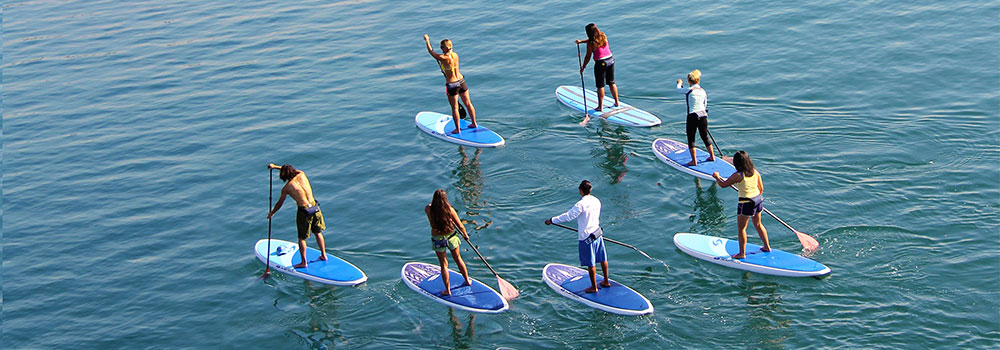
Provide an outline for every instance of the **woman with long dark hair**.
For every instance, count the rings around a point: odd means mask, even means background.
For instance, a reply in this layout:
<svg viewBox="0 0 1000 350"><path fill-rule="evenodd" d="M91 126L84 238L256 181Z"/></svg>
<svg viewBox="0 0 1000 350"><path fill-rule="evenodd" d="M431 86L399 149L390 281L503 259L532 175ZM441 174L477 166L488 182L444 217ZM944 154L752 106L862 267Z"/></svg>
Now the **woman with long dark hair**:
<svg viewBox="0 0 1000 350"><path fill-rule="evenodd" d="M604 32L600 31L595 23L589 23L585 28L588 38L585 40L576 40L576 44L587 43L586 54L582 65L580 69L581 74L584 71L592 56L595 62L594 73L598 97L598 104L595 110L600 112L603 107L603 99L605 95L604 85L610 85L610 89L615 102L615 107L619 106L619 101L617 85L614 80L614 61L608 40Z"/></svg>
<svg viewBox="0 0 1000 350"><path fill-rule="evenodd" d="M752 160L746 152L741 150L735 153L733 157L733 164L737 171L724 181L716 171L713 176L721 188L735 186L739 192L738 204L737 208L739 253L731 257L735 259L745 259L745 249L747 240L746 231L748 221L752 218L754 226L763 242L762 252L771 252L766 229L761 222L761 215L763 199L763 187L761 175L754 167Z"/></svg>
<svg viewBox="0 0 1000 350"><path fill-rule="evenodd" d="M446 193L443 189L437 189L434 193L432 201L429 205L425 206L425 210L431 229L432 248L435 252L441 268L441 275L445 288L441 295L451 295L446 251L450 250L453 259L457 265L465 281L463 286L471 285L469 275L465 264L461 257L459 247L461 242L456 234L460 233L468 241L468 235L466 230L454 208L450 205Z"/></svg>

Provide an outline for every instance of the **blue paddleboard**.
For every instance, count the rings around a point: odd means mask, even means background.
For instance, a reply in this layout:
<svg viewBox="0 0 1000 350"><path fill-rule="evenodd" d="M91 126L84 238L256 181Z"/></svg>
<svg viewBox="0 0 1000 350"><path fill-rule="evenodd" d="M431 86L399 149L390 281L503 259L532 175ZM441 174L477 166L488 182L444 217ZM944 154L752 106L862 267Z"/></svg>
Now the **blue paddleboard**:
<svg viewBox="0 0 1000 350"><path fill-rule="evenodd" d="M331 254L327 253L328 261L317 261L321 254L319 250L307 246L306 257L309 262L306 268L292 268L301 261L297 243L274 239L271 239L269 252L267 239L261 239L255 245L255 252L258 259L262 262L269 262L270 267L286 274L321 283L330 285L351 286L363 283L368 279L365 273L354 265Z"/></svg>
<svg viewBox="0 0 1000 350"><path fill-rule="evenodd" d="M587 112L590 116L604 119L611 123L629 126L648 127L659 125L661 121L659 118L647 112L623 102L621 102L619 107L613 107L614 103L614 99L608 95L605 95L602 111L597 111L593 109L597 107L598 96L596 92L588 90L584 90L579 87L571 86L559 86L555 91L557 99L564 104L579 111L584 111L584 95L586 95L586 102Z"/></svg>
<svg viewBox="0 0 1000 350"><path fill-rule="evenodd" d="M771 252L760 252L761 245L747 243L745 250L746 259L732 259L731 256L739 252L738 241L717 237L688 233L677 233L673 238L675 246L684 252L696 258L732 268L770 275L797 277L806 277L826 275L830 273L831 269L824 265L813 260L794 254L772 248Z"/></svg>
<svg viewBox="0 0 1000 350"><path fill-rule="evenodd" d="M472 286L460 286L465 282L462 276L458 271L449 270L449 277L451 296L445 296L441 295L444 288L440 273L441 269L438 265L416 262L409 262L404 265L401 271L402 281L413 290L438 302L452 307L471 312L486 313L499 313L507 310L509 306L507 302L497 291L475 279L471 278Z"/></svg>
<svg viewBox="0 0 1000 350"><path fill-rule="evenodd" d="M480 148L497 147L504 145L505 141L500 135L481 125L477 125L473 130L468 127L470 122L460 118L460 134L451 134L450 132L455 129L452 116L434 112L423 111L418 113L415 118L415 123L419 129L433 136L443 140L461 145Z"/></svg>
<svg viewBox="0 0 1000 350"><path fill-rule="evenodd" d="M609 279L610 287L599 286L603 279L598 270L597 280L599 291L595 293L587 293L583 291L591 286L588 271L577 267L562 264L550 263L543 268L542 276L547 285L561 295L584 304L590 307L612 313L624 315L640 315L652 313L653 307L649 300L634 290L613 280Z"/></svg>
<svg viewBox="0 0 1000 350"><path fill-rule="evenodd" d="M709 180L715 180L712 176L712 172L718 172L724 180L736 172L735 167L729 163L723 160L717 155L716 160L711 162L705 161L709 156L707 152L700 149L695 149L698 162L697 166L687 166L691 159L687 144L668 139L660 138L654 141L652 145L652 150L661 161L681 171L690 175Z"/></svg>

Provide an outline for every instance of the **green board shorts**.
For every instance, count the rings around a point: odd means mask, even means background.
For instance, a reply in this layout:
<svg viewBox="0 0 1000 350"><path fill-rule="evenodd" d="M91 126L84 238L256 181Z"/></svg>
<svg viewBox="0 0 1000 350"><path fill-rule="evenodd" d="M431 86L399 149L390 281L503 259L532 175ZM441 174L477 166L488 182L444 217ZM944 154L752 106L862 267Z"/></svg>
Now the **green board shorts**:
<svg viewBox="0 0 1000 350"><path fill-rule="evenodd" d="M458 248L460 244L460 240L457 233L453 233L449 235L432 235L431 239L432 241L432 249L436 252L445 252L449 250L453 250Z"/></svg>
<svg viewBox="0 0 1000 350"><path fill-rule="evenodd" d="M296 217L296 221L298 232L298 238L302 240L309 238L310 232L319 234L325 229L325 222L321 210L319 210L314 214L311 215L306 212L305 208L300 206L298 209ZM318 201L314 201L314 206L318 205Z"/></svg>

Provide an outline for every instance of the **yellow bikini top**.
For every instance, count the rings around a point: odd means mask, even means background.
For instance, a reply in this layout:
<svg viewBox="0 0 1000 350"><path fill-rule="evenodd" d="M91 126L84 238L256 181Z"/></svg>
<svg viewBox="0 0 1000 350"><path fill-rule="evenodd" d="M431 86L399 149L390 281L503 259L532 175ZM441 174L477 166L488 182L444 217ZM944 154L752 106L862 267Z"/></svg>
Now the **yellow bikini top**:
<svg viewBox="0 0 1000 350"><path fill-rule="evenodd" d="M459 65L455 64L451 67L447 68L445 67L443 62L439 61L439 65L441 70L443 74L447 75L445 72L449 70L451 71L454 76L458 70L458 66ZM453 63L457 61L456 53L452 49L447 55L451 58Z"/></svg>

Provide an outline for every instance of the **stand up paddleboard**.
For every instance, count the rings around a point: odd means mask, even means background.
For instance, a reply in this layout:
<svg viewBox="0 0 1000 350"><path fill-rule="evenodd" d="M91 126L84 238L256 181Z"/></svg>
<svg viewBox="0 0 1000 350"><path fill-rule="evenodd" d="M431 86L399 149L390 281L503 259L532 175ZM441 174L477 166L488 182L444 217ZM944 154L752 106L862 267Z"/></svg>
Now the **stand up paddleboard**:
<svg viewBox="0 0 1000 350"><path fill-rule="evenodd" d="M550 263L543 268L542 275L544 281L556 292L568 298L584 304L590 307L612 313L623 315L640 315L653 313L653 306L643 295L626 286L609 279L610 287L599 286L604 277L597 275L599 292L595 293L587 293L583 291L591 286L588 271L577 267L562 264Z"/></svg>
<svg viewBox="0 0 1000 350"><path fill-rule="evenodd" d="M405 284L415 291L435 301L452 307L471 312L486 313L501 313L509 308L507 301L495 290L475 279L471 278L472 286L461 286L464 282L462 275L458 272L449 269L449 280L451 288L451 296L440 295L444 288L440 273L440 266L432 264L417 262L409 262L402 267L401 276Z"/></svg>
<svg viewBox="0 0 1000 350"><path fill-rule="evenodd" d="M468 128L470 122L460 118L460 134L451 134L450 132L455 129L452 116L434 112L423 111L418 113L415 118L415 123L419 129L437 138L453 143L466 146L482 148L497 147L504 145L505 141L500 135L480 125L473 129Z"/></svg>
<svg viewBox="0 0 1000 350"><path fill-rule="evenodd" d="M745 248L746 259L732 259L731 256L739 252L738 241L717 237L688 233L676 233L673 240L676 247L682 251L696 258L732 268L770 275L794 277L808 277L825 275L830 273L831 269L824 265L813 260L794 254L772 248L770 252L762 252L759 245L748 243Z"/></svg>
<svg viewBox="0 0 1000 350"><path fill-rule="evenodd" d="M709 162L705 160L709 157L708 153L699 149L695 149L698 162L697 166L687 166L691 159L687 144L668 139L658 138L652 144L652 150L660 160L680 171L699 178L715 181L711 174L717 171L724 180L736 172L735 167L718 156L715 161Z"/></svg>
<svg viewBox="0 0 1000 350"><path fill-rule="evenodd" d="M579 111L584 111L584 94L586 94L586 106L588 115L595 117L602 118L612 123L629 126L648 127L659 125L661 121L659 118L647 112L632 106L626 103L621 102L619 107L613 107L614 103L614 98L605 95L602 111L597 111L593 109L597 107L597 93L589 90L584 90L579 87L571 86L559 86L555 91L557 99L564 104Z"/></svg>
<svg viewBox="0 0 1000 350"><path fill-rule="evenodd" d="M307 268L292 268L301 261L297 243L274 239L271 240L269 253L267 239L261 239L255 245L255 252L258 259L262 262L269 262L270 267L289 275L325 284L343 286L351 286L363 283L368 279L365 273L354 265L331 254L327 253L328 261L317 261L321 254L319 250L307 246L306 257L309 262Z"/></svg>

